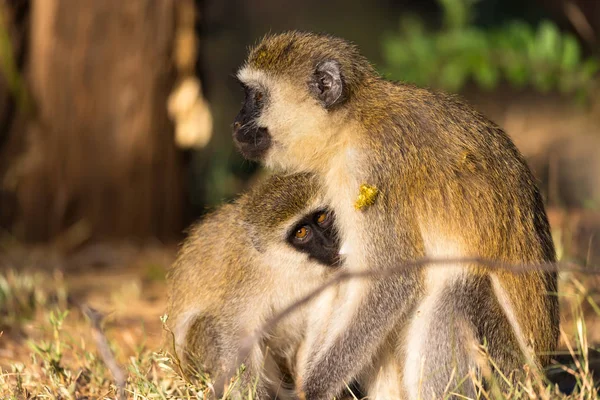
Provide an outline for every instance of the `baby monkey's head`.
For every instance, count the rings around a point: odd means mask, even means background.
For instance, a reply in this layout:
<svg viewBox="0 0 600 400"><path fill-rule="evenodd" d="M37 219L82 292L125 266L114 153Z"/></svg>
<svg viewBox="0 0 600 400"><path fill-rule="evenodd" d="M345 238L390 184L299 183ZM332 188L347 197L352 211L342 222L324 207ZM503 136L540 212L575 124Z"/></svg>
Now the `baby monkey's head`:
<svg viewBox="0 0 600 400"><path fill-rule="evenodd" d="M239 200L245 203L240 206L247 211L244 216L244 222L248 228L248 233L255 248L262 253L269 254L270 259L277 254L281 257L286 258L296 257L295 253L307 254L310 259L326 266L336 266L339 262L339 239L334 224L334 215L324 204L321 191L314 176L307 174L295 174L291 175L275 175L270 177L257 186L247 195Z"/></svg>

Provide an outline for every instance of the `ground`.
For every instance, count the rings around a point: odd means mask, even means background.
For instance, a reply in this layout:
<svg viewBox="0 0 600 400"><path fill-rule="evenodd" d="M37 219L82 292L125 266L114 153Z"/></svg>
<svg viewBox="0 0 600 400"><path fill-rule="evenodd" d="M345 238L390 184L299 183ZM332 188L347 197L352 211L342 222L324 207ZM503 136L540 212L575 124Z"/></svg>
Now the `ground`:
<svg viewBox="0 0 600 400"><path fill-rule="evenodd" d="M200 398L205 386L193 386L180 377L176 363L164 350L165 335L160 318L165 313L166 291L164 276L176 253L176 246L150 245L141 246L120 244L88 246L68 256L62 256L47 248L5 246L5 254L0 260L0 322L2 333L0 340L0 392L2 398L114 398L116 391L114 375L99 354L103 350L97 339L107 339L119 365L128 377L125 395L130 398ZM600 275L568 272L561 273L560 285L562 334L561 343L563 355L557 357L571 366L556 368L552 374L565 389L577 384L579 393L571 398L594 398L590 368L594 366L595 353L582 351L600 343ZM550 214L560 254L564 251L559 232L581 229L577 225L590 222L573 213L550 209ZM512 398L518 398L527 391L541 393L540 398L563 398L556 388L531 379L527 385L515 389ZM81 311L86 305L98 311L104 316L102 335ZM572 355L576 355L577 363L572 363Z"/></svg>

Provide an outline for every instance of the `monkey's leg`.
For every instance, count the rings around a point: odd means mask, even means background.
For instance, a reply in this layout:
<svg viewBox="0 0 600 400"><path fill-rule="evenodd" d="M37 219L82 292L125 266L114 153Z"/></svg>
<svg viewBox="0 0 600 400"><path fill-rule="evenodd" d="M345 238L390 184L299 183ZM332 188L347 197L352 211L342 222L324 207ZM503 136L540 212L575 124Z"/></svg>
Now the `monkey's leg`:
<svg viewBox="0 0 600 400"><path fill-rule="evenodd" d="M504 389L504 381L499 374L509 377L516 370L522 369L525 360L511 326L504 314L487 276L471 276L465 280L461 280L447 287L434 298L430 298L420 303L409 326L406 336L404 384L410 399L431 399L446 398L453 393L476 399L477 393L472 379L481 379L487 390L493 385L499 385L500 389ZM486 345L488 355L479 350L481 345ZM463 398L458 395L450 398Z"/></svg>
<svg viewBox="0 0 600 400"><path fill-rule="evenodd" d="M383 347L375 358L373 364L368 366L360 375L358 379L359 383L364 387L369 400L405 399L406 395L402 383L402 376L403 370L397 352L398 335L392 334L386 341Z"/></svg>
<svg viewBox="0 0 600 400"><path fill-rule="evenodd" d="M462 304L460 297L455 297L455 291L449 286L440 293L431 295L421 302L413 316L406 333L405 345L404 384L409 399L421 399L426 400L446 398L451 394L458 394L474 399L476 394L469 372L477 369L475 364L478 341L476 330L463 310L471 304Z"/></svg>
<svg viewBox="0 0 600 400"><path fill-rule="evenodd" d="M540 368L539 359L530 343L524 329L524 321L520 321L514 309L515 305L522 307L534 307L539 305L539 299L529 298L527 304L518 303L518 299L512 298L500 287L509 284L525 287L532 284L523 275L511 282L503 282L493 275L488 278L489 290L489 302L482 312L490 316L489 320L495 321L493 325L489 323L481 326L481 341L486 343L487 353L486 357L494 362L490 366L491 376L483 378L487 386L497 385L500 389L506 389L507 385L504 379L508 379L513 384L523 377L525 371L523 367L527 364L532 370Z"/></svg>
<svg viewBox="0 0 600 400"><path fill-rule="evenodd" d="M209 316L199 315L194 320L187 332L184 352L186 373L192 377L208 373L212 377L215 398L220 399L227 393L228 398L235 399L247 398L248 393L253 393L254 398L261 399L270 398L268 384L270 382L276 382L279 377L277 368L272 358L265 353L264 345L255 345L247 359L243 361L245 367L232 382L228 381L231 366L237 363L242 340L245 339L245 335L219 322L218 318L210 318Z"/></svg>

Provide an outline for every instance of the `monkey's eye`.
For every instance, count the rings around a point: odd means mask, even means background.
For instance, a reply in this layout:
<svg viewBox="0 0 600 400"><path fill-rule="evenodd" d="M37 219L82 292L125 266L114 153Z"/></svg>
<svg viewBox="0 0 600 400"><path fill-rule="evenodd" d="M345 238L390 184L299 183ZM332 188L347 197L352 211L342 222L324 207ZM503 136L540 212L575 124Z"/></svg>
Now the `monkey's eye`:
<svg viewBox="0 0 600 400"><path fill-rule="evenodd" d="M302 241L307 239L309 237L310 229L308 226L302 226L295 231L294 235L295 239Z"/></svg>
<svg viewBox="0 0 600 400"><path fill-rule="evenodd" d="M324 212L319 212L315 217L315 222L321 225L322 224L326 222L329 218L329 217L328 213Z"/></svg>
<svg viewBox="0 0 600 400"><path fill-rule="evenodd" d="M263 93L259 91L257 91L254 96L254 100L257 102L258 102L262 101L263 97Z"/></svg>

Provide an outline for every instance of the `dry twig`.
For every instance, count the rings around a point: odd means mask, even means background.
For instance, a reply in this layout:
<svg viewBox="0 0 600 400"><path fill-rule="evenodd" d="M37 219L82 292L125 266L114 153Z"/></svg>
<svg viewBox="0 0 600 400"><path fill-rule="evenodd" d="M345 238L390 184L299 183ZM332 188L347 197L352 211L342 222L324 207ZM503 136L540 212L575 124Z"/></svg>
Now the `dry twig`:
<svg viewBox="0 0 600 400"><path fill-rule="evenodd" d="M89 318L92 326L92 333L102 360L110 371L113 376L117 390L117 399L122 400L126 400L125 392L126 378L126 374L118 364L110 347L107 339L102 329L101 324L103 317L101 313L94 309L86 305L82 305L80 308L85 315Z"/></svg>
<svg viewBox="0 0 600 400"><path fill-rule="evenodd" d="M584 268L574 263L515 264L476 257L461 258L435 259L428 258L402 263L393 268L385 270L372 270L352 272L342 271L333 278L293 303L267 321L257 330L243 340L235 364L230 366L229 371L223 378L223 382L215 382L215 384L225 383L227 378L233 376L239 364L246 360L252 348L257 345L263 336L270 331L280 322L301 307L305 305L331 287L352 279L383 278L399 274L409 268L440 267L451 264L466 264L482 266L492 272L504 271L514 273L526 273L536 271L555 272L562 271L577 272L587 274L600 274L600 269Z"/></svg>
<svg viewBox="0 0 600 400"><path fill-rule="evenodd" d="M596 35L593 28L588 19L584 13L578 5L572 1L567 1L564 5L564 10L567 17L575 29L588 44L592 46L596 46Z"/></svg>

